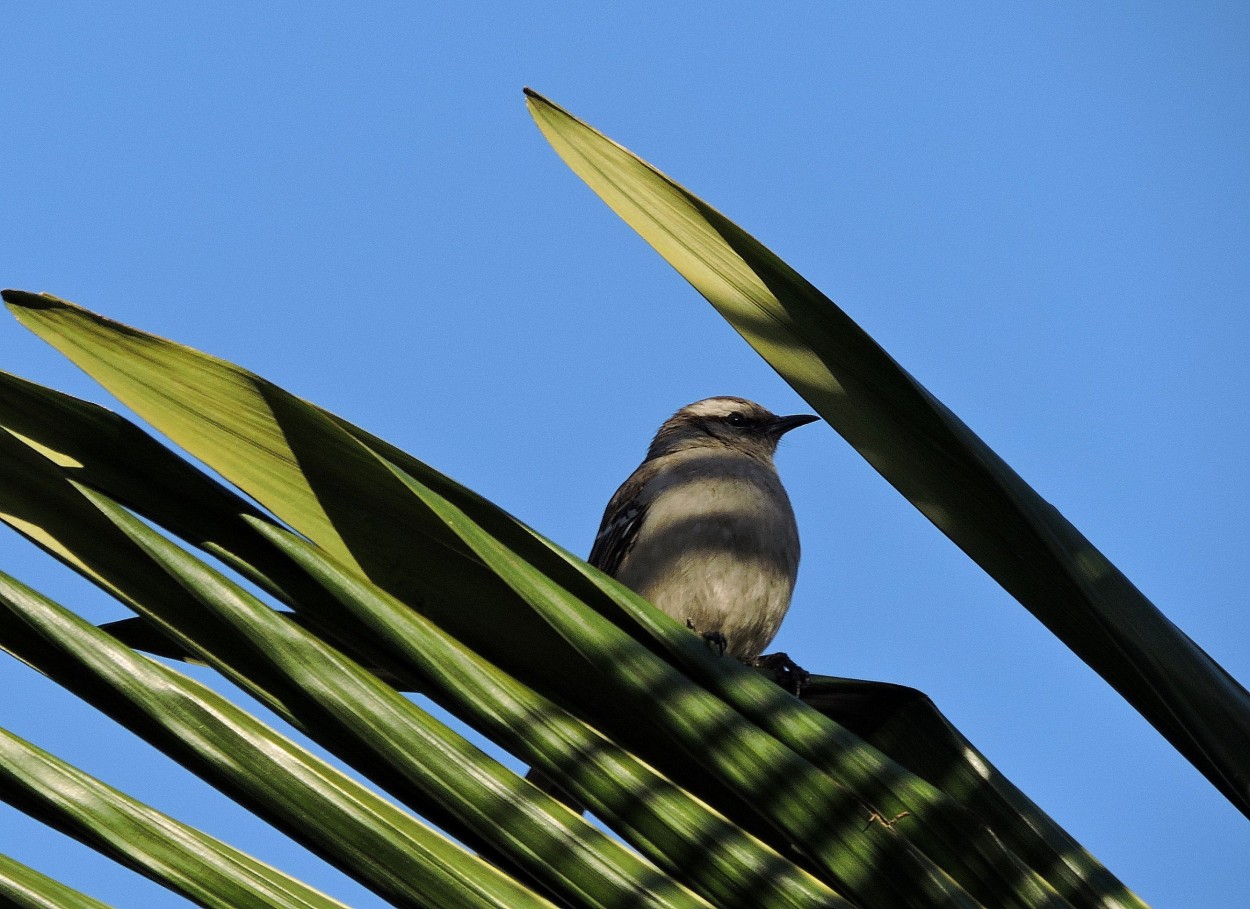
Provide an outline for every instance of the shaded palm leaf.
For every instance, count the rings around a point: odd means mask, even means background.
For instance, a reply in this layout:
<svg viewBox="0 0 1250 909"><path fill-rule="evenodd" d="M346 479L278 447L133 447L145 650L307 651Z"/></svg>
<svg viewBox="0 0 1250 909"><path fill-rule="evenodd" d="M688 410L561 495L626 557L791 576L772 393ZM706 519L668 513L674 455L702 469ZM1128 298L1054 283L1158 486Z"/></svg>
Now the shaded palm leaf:
<svg viewBox="0 0 1250 909"><path fill-rule="evenodd" d="M1250 817L1250 693L1152 605L1098 550L829 299L738 226L648 164L534 92L527 92L528 106L542 132L567 164L712 304L748 342L892 485L1128 700L1241 811Z"/></svg>
<svg viewBox="0 0 1250 909"><path fill-rule="evenodd" d="M1005 848L981 819L920 777L732 661L713 659L690 634L621 587L427 466L231 364L111 322L52 297L8 293L24 320L100 378L119 397L310 540L302 543L220 488L172 505L144 489L143 472L118 444L146 452L158 476L173 477L191 468L164 463L173 456L103 412L16 380L0 384L0 421L14 434L0 448L0 504L15 526L145 614L181 650L215 666L394 792L405 789L360 731L355 746L344 748L342 733L364 701L329 703L314 693L343 673L384 699L347 659L306 634L303 627L324 629L328 640L386 666L530 761L558 774L674 879L724 905L842 905L829 887L856 905L1138 905L1132 896L1023 800L994 803L1028 858ZM446 802L428 785L404 800L530 880L546 873L521 856L530 835L478 829L462 813L479 795L433 747L409 742L418 776L421 761L441 760L444 787L464 794ZM114 497L222 557L298 610L299 624L273 614L127 517L110 501ZM572 905L594 905L574 869L555 869L544 886ZM525 817L575 839L562 808L538 800ZM683 899L655 870L636 868L620 884ZM92 426L109 426L112 451L94 450ZM505 775L507 798L533 802L537 797ZM442 644L448 669L422 656L424 645ZM279 667L276 655L294 649L308 654ZM483 824L503 807L480 810ZM184 489L212 482L197 474ZM713 837L725 848L695 847Z"/></svg>

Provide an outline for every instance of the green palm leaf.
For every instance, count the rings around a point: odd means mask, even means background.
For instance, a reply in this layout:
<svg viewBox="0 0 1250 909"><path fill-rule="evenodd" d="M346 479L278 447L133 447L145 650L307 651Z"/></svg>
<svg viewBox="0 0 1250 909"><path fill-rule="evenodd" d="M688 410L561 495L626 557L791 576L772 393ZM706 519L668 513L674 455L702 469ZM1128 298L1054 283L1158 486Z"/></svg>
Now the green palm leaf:
<svg viewBox="0 0 1250 909"><path fill-rule="evenodd" d="M136 801L6 731L0 729L0 788L5 800L159 882L201 904L226 909L247 905L274 907L278 909L343 909L343 905L220 841ZM19 906L42 907L76 906L85 909L104 905L0 856L0 896Z"/></svg>
<svg viewBox="0 0 1250 909"><path fill-rule="evenodd" d="M210 663L437 823L574 905L597 905L587 868L663 899L683 900L681 884L719 905L1007 906L1140 905L1033 807L1001 786L986 797L1000 827L1019 827L1001 839L951 797L904 766L929 744L892 739L900 764L731 661L713 659L688 632L484 500L412 458L235 366L102 318L54 298L8 292L18 316L88 369L123 400L308 538L296 538L111 415L16 379L0 385L0 512L16 527L139 610L184 653ZM387 729L424 721L375 685L344 650L412 684L525 759L555 773L664 870L598 864L607 853L584 851L565 868L540 869L545 847L537 845L526 867L526 845L562 841L576 854L586 836L563 809L468 753ZM298 623L283 619L131 518L113 503L118 500L214 553L295 608ZM185 491L172 505L144 487L147 470ZM382 718L382 707L404 723L384 723L375 741L358 717ZM44 663L50 674L75 657L71 643ZM109 427L107 450L93 434ZM303 629L324 630L325 644Z"/></svg>
<svg viewBox="0 0 1250 909"><path fill-rule="evenodd" d="M738 226L642 160L534 92L527 92L528 106L542 132L567 164L712 304L748 342L890 483L1129 701L1243 813L1250 814L1250 693L1157 610L1102 554L830 300Z"/></svg>
<svg viewBox="0 0 1250 909"><path fill-rule="evenodd" d="M107 905L46 876L4 855L0 855L0 904L18 909L59 909L66 906L73 906L79 909L110 909Z"/></svg>
<svg viewBox="0 0 1250 909"><path fill-rule="evenodd" d="M345 871L399 905L484 907L549 906L547 902L485 862L387 802L202 685L144 657L6 575L0 575L0 646L82 697Z"/></svg>

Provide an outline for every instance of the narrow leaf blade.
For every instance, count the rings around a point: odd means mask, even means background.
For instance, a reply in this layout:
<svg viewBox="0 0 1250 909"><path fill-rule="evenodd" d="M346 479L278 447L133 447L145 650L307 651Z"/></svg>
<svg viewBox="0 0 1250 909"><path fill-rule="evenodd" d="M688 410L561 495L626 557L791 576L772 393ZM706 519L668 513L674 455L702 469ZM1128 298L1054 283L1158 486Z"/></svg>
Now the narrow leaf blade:
<svg viewBox="0 0 1250 909"><path fill-rule="evenodd" d="M16 736L0 728L0 797L129 867L201 904L226 909L246 905L262 905L279 909L344 909L343 904L214 838L133 799ZM77 894L58 902L29 905L93 906L98 904ZM6 869L0 856L0 895L5 894ZM55 900L57 883L50 889L40 890Z"/></svg>
<svg viewBox="0 0 1250 909"><path fill-rule="evenodd" d="M568 165L713 305L748 342L891 484L1130 702L1243 813L1250 814L1250 694L1140 593L1099 551L830 300L746 232L662 173L536 93L527 92L527 104L541 131Z"/></svg>

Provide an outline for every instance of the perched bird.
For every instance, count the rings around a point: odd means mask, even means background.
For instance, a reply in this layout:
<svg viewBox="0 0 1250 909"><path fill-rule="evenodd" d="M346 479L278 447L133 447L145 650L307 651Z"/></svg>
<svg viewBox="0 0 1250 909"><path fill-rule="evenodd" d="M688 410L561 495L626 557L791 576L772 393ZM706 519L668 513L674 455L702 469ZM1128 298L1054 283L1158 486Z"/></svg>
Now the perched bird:
<svg viewBox="0 0 1250 909"><path fill-rule="evenodd" d="M790 605L801 551L793 511L772 459L780 439L787 431L820 419L811 415L778 416L744 398L726 396L703 399L680 409L659 428L642 463L609 500L588 561L704 637L721 651L750 664L761 665L782 685L798 696L808 674L782 654L759 657L775 636ZM580 813L584 807L555 780L533 767L526 778Z"/></svg>
<svg viewBox="0 0 1250 909"><path fill-rule="evenodd" d="M810 415L778 416L752 401L727 396L704 399L680 409L660 427L643 461L609 501L588 562L618 580L731 655L751 664L773 640L789 607L801 552L793 511L772 459L782 434L820 418Z"/></svg>

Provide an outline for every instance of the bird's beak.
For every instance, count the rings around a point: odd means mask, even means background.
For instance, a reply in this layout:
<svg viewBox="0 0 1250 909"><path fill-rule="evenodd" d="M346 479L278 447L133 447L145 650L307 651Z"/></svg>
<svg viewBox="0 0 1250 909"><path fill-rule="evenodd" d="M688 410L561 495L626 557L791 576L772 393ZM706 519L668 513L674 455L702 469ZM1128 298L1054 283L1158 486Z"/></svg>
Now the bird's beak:
<svg viewBox="0 0 1250 909"><path fill-rule="evenodd" d="M778 437L800 426L805 425L820 420L819 416L807 414L797 414L777 418L773 424L772 432Z"/></svg>

